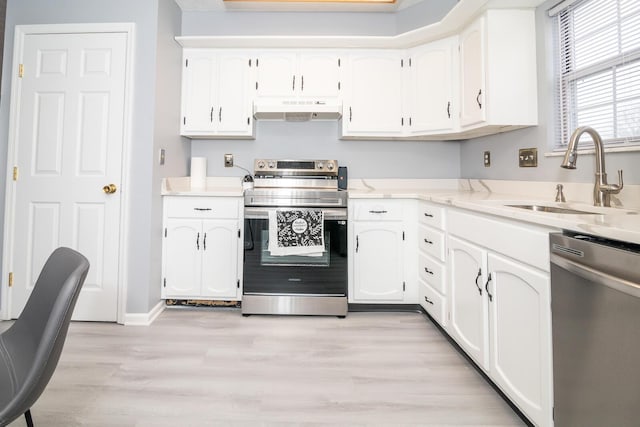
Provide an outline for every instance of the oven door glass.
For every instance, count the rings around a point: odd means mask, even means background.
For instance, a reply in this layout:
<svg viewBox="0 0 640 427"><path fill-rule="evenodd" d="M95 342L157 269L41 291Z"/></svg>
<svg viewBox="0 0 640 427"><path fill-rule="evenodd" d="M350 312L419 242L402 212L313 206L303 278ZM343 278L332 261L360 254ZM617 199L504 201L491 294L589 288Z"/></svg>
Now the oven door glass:
<svg viewBox="0 0 640 427"><path fill-rule="evenodd" d="M299 255L273 256L268 249L269 234L268 219L245 219L245 227L243 287L245 294L296 294L319 295L347 295L347 220L324 220L324 230L325 250L321 256L303 256Z"/></svg>

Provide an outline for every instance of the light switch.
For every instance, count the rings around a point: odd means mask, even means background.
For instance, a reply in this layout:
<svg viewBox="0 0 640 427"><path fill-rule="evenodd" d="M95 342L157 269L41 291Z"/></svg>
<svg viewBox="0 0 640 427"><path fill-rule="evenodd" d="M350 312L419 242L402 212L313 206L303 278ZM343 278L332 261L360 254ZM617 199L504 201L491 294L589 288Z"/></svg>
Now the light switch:
<svg viewBox="0 0 640 427"><path fill-rule="evenodd" d="M161 148L159 152L159 165L164 165L165 163L165 149L163 148Z"/></svg>
<svg viewBox="0 0 640 427"><path fill-rule="evenodd" d="M537 148L526 148L524 149L519 149L519 167L537 167Z"/></svg>

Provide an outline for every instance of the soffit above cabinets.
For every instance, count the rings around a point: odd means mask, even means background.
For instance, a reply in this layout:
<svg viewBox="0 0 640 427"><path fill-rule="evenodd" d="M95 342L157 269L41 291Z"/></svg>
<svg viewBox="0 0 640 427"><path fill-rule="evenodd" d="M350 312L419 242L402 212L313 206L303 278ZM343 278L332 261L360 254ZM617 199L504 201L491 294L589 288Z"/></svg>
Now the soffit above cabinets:
<svg viewBox="0 0 640 427"><path fill-rule="evenodd" d="M377 0L368 1L364 0L342 0L338 1L326 0L317 1L309 0L296 1L292 0L278 1L254 0L227 1L223 0L174 0L183 11L196 12L244 11L253 12L373 12L395 12L425 1L436 2L441 0L396 0L392 2Z"/></svg>
<svg viewBox="0 0 640 427"><path fill-rule="evenodd" d="M279 36L260 35L256 36L179 36L175 37L176 41L184 47L195 48L365 48L398 49L414 47L425 43L444 38L457 33L468 23L487 9L527 9L537 7L547 0L460 0L441 21L413 30L393 36L343 36L339 35L325 36L299 36L295 35ZM200 3L222 3L224 0L174 0L185 10L197 10L195 9L184 9ZM417 1L415 0L399 0L403 2ZM417 0L421 1L438 1L436 0ZM234 2L238 3L255 3L253 2ZM259 1L257 3L267 4Z"/></svg>

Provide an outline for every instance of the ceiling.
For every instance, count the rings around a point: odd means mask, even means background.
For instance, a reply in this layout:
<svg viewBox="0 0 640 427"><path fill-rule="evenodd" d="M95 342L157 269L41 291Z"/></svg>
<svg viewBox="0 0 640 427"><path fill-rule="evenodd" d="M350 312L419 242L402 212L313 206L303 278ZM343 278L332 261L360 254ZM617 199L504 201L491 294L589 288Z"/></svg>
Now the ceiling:
<svg viewBox="0 0 640 427"><path fill-rule="evenodd" d="M326 1L314 2L309 0L298 2L293 1L275 2L271 2L262 0L258 1L234 1L212 0L174 0L183 11L247 11L286 12L312 12L316 11L321 12L394 12L424 1L440 1L438 0L397 0L393 3L376 3L350 2L340 2Z"/></svg>

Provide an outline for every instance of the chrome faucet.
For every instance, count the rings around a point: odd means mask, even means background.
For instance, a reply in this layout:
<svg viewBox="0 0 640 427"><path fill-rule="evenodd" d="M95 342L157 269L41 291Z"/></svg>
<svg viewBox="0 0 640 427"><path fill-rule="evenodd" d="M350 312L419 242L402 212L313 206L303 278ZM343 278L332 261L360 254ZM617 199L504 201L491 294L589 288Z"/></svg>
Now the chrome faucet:
<svg viewBox="0 0 640 427"><path fill-rule="evenodd" d="M578 141L582 134L587 133L591 136L595 147L595 158L596 162L595 181L593 195L594 206L599 206L610 207L610 194L618 194L623 187L623 175L622 170L618 170L618 180L619 184L608 184L605 169L605 165L604 152L601 137L593 128L586 126L576 128L571 137L561 167L568 169L576 169Z"/></svg>

